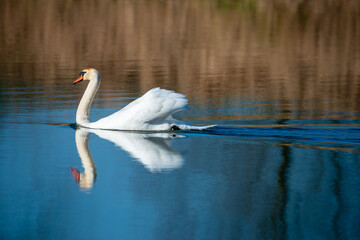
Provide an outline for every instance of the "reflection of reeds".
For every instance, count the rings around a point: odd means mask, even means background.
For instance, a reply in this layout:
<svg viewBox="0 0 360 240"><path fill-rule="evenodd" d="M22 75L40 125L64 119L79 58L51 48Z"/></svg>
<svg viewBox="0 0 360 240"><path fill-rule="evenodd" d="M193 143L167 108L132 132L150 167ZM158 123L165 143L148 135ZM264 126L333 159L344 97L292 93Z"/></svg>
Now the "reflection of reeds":
<svg viewBox="0 0 360 240"><path fill-rule="evenodd" d="M16 73L7 78L30 79L28 84L41 83L46 79L50 83L61 77L67 76L72 77L83 67L96 66L103 74L103 79L121 79L131 84L135 84L143 91L156 85L167 86L172 85L179 91L194 87L202 97L219 97L232 94L253 94L296 104L289 107L302 110L307 107L300 102L312 100L312 109L354 111L360 108L360 1L289 1L281 0L269 1L265 0L255 1L248 0L230 1L147 1L143 0L125 1L69 1L42 0L24 1L2 0L0 4L0 32L1 36L0 73L6 77L5 73ZM115 82L103 81L103 88L112 88Z"/></svg>

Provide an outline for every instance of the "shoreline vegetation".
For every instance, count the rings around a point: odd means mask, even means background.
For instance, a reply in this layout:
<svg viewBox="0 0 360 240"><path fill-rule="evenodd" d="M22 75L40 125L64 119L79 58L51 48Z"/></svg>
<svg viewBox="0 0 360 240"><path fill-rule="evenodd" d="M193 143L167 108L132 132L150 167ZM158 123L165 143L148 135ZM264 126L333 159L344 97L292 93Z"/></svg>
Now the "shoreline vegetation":
<svg viewBox="0 0 360 240"><path fill-rule="evenodd" d="M57 1L36 0L30 1L3 0L0 4L1 32L0 63L1 87L30 86L47 83L53 88L59 87L56 82L57 70L67 73L70 81L83 67L97 67L105 80L102 84L103 90L136 88L140 93L156 86L175 86L177 90L185 93L191 88L197 89L198 94L205 98L217 98L225 92L229 96L254 95L271 100L276 99L282 112L292 109L299 111L314 111L309 115L316 115L316 111L344 112L359 118L360 100L360 1L287 1L283 0L203 1L148 1L144 0L124 1L75 1L71 0Z"/></svg>

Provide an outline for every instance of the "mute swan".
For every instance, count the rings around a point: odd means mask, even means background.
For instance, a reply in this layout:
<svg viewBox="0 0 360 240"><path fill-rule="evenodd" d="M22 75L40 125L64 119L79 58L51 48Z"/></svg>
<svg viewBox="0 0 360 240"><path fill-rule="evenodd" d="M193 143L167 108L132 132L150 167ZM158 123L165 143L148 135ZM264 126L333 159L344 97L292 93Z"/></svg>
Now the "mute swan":
<svg viewBox="0 0 360 240"><path fill-rule="evenodd" d="M93 158L91 154L88 146L89 138L89 131L87 131L83 128L81 128L76 130L75 135L75 139L77 150L81 160L84 169L84 173L80 173L76 168L71 168L72 175L73 175L79 184L79 186L83 189L90 189L92 188L96 178L97 174L97 170Z"/></svg>
<svg viewBox="0 0 360 240"><path fill-rule="evenodd" d="M141 97L132 102L120 110L110 115L95 122L90 122L89 117L90 107L101 82L101 78L99 73L96 69L88 68L81 71L78 78L73 83L75 84L84 80L89 80L89 83L79 104L76 115L76 124L84 127L96 129L123 130L134 130L157 131L182 130L201 130L213 127L216 125L202 126L193 126L173 118L171 114L185 109L188 102L184 95L168 90L157 88L153 88Z"/></svg>
<svg viewBox="0 0 360 240"><path fill-rule="evenodd" d="M155 172L168 171L182 167L184 160L179 152L171 147L171 142L177 139L178 140L185 137L184 136L167 132L138 133L134 132L114 131L94 129L88 129L89 132L95 134L99 137L114 143L118 147L129 153L130 156L142 164L151 172Z"/></svg>
<svg viewBox="0 0 360 240"><path fill-rule="evenodd" d="M170 146L170 142L176 138L182 138L185 136L177 135L170 133L160 132L154 133L139 133L119 131L113 131L96 129L78 128L75 133L75 140L78 153L80 157L84 172L81 172L75 168L71 167L71 172L81 189L86 190L90 189L93 187L97 174L97 169L88 145L89 141L89 134L94 133L99 137L114 143L114 144L130 154L130 156L134 158L141 163L151 172L160 172L164 170L168 171L179 168L183 165L184 160L179 152L174 149Z"/></svg>

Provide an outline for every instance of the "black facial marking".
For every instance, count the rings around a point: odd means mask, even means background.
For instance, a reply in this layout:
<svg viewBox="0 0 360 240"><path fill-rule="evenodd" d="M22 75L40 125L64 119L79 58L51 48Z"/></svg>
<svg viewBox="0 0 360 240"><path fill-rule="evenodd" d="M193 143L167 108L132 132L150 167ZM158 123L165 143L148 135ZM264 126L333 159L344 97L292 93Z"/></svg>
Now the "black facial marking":
<svg viewBox="0 0 360 240"><path fill-rule="evenodd" d="M79 74L79 76L82 75L82 76L87 72L85 71L81 71Z"/></svg>

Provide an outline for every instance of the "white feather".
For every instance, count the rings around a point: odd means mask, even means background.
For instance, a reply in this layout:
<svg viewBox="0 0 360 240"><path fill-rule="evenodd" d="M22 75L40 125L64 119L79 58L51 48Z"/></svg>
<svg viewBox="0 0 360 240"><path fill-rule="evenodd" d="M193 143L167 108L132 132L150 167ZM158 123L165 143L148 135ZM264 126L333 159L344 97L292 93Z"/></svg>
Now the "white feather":
<svg viewBox="0 0 360 240"><path fill-rule="evenodd" d="M92 123L89 120L89 111L92 101L101 82L99 73L94 69L86 69L81 72L86 72L83 76L83 80L91 80L80 102L77 113L77 124L90 128L99 129L124 130L166 131L171 130L174 125L182 130L200 130L212 127L215 125L207 126L193 126L184 122L174 119L171 114L185 109L188 102L184 95L168 90L157 88L151 89L141 97L130 103L122 109L108 116Z"/></svg>

